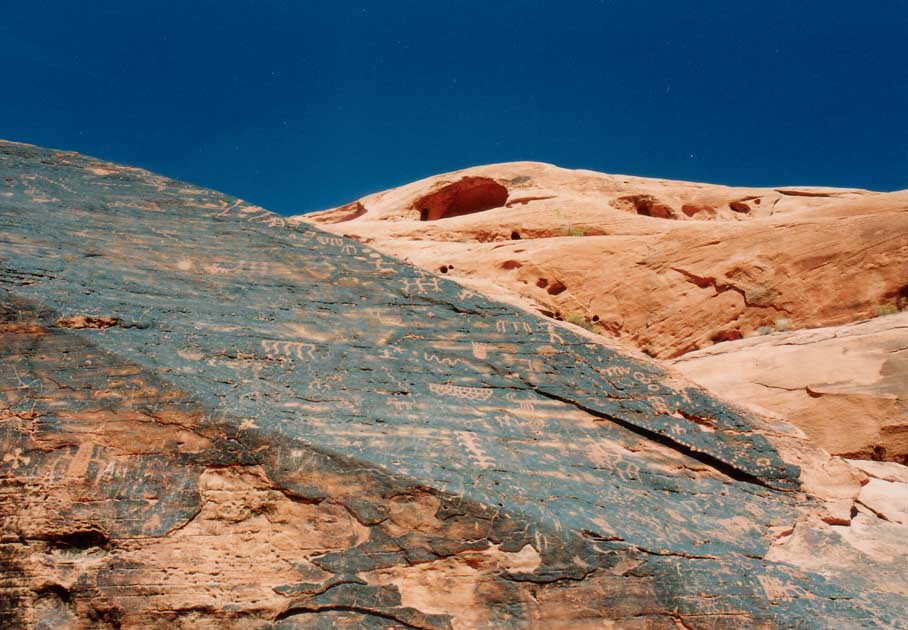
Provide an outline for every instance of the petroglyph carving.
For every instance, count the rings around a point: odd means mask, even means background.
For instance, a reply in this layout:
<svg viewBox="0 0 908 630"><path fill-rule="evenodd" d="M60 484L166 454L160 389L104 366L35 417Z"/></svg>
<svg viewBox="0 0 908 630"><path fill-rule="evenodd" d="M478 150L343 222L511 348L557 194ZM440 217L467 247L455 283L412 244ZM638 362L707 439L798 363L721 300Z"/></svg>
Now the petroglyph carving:
<svg viewBox="0 0 908 630"><path fill-rule="evenodd" d="M672 413L669 407L664 398L660 396L647 396L646 399L650 404L656 413L668 415Z"/></svg>
<svg viewBox="0 0 908 630"><path fill-rule="evenodd" d="M333 374L331 375L310 380L307 386L308 389L312 391L321 391L332 390L338 387L338 385L342 380L342 375L338 374Z"/></svg>
<svg viewBox="0 0 908 630"><path fill-rule="evenodd" d="M681 436L687 432L687 428L680 423L676 423L670 427L669 426L669 431L673 434L677 436Z"/></svg>
<svg viewBox="0 0 908 630"><path fill-rule="evenodd" d="M528 413L536 413L535 405L533 400L522 397L515 393L511 392L506 395L507 400L518 405L519 409Z"/></svg>
<svg viewBox="0 0 908 630"><path fill-rule="evenodd" d="M372 259L370 263L373 267L376 273L383 275L394 274L397 272L393 267L387 266L381 255L374 252L369 252L369 258Z"/></svg>
<svg viewBox="0 0 908 630"><path fill-rule="evenodd" d="M636 480L640 472L640 468L638 464L627 459L619 459L613 464L613 469L623 482L630 482Z"/></svg>
<svg viewBox="0 0 908 630"><path fill-rule="evenodd" d="M220 212L214 215L216 217L226 217L235 214L241 219L249 222L265 224L269 227L284 228L288 225L286 219L274 213L257 206L250 205L240 201L232 204Z"/></svg>
<svg viewBox="0 0 908 630"><path fill-rule="evenodd" d="M507 333L509 332L529 334L533 331L533 328L529 322L522 321L502 320L498 320L496 323L496 331L500 333Z"/></svg>
<svg viewBox="0 0 908 630"><path fill-rule="evenodd" d="M412 278L403 277L401 280L402 287L405 293L413 293L415 288L415 293L421 294L436 293L441 290L438 278L427 276Z"/></svg>
<svg viewBox="0 0 908 630"><path fill-rule="evenodd" d="M513 362L517 364L518 370L521 365L526 367L521 372L521 374L531 374L536 372L540 372L544 370L544 363L538 359L519 357L514 357Z"/></svg>
<svg viewBox="0 0 908 630"><path fill-rule="evenodd" d="M647 384L651 383L651 379L647 375L640 371L635 371L633 374L633 378L638 382L642 384Z"/></svg>
<svg viewBox="0 0 908 630"><path fill-rule="evenodd" d="M19 448L15 448L12 453L8 453L4 455L2 461L4 464L9 463L12 470L16 470L21 465L27 465L31 462L31 458L25 455L23 449Z"/></svg>
<svg viewBox="0 0 908 630"><path fill-rule="evenodd" d="M220 212L214 215L214 217L223 217L228 216L239 206L241 202L237 201L229 205Z"/></svg>
<svg viewBox="0 0 908 630"><path fill-rule="evenodd" d="M283 228L286 226L286 219L268 211L261 212L262 213L249 218L249 222L261 223L270 227Z"/></svg>
<svg viewBox="0 0 908 630"><path fill-rule="evenodd" d="M811 597L811 594L801 587L797 585L783 582L782 580L774 576L768 575L758 575L758 580L767 598L773 601L784 599L795 599L805 597Z"/></svg>
<svg viewBox="0 0 908 630"><path fill-rule="evenodd" d="M205 272L209 274L216 275L241 274L242 275L265 275L275 273L274 265L263 261L237 261L232 263L222 262L218 262L207 264L202 267Z"/></svg>
<svg viewBox="0 0 908 630"><path fill-rule="evenodd" d="M108 483L120 475L121 465L116 460L112 460L107 462L104 468L97 477L97 483Z"/></svg>
<svg viewBox="0 0 908 630"><path fill-rule="evenodd" d="M521 420L513 416L506 414L502 414L494 416L494 420L498 423L501 428L511 429L515 428L519 428L522 424Z"/></svg>
<svg viewBox="0 0 908 630"><path fill-rule="evenodd" d="M550 324L546 324L547 328L549 343L553 344L564 345L565 343L564 339L559 335L557 333L554 325Z"/></svg>
<svg viewBox="0 0 908 630"><path fill-rule="evenodd" d="M319 244L333 247L338 250L344 255L351 256L355 254L357 250L356 245L352 242L344 238L328 236L319 236L315 239Z"/></svg>
<svg viewBox="0 0 908 630"><path fill-rule="evenodd" d="M458 358L441 357L437 354L423 351L423 359L428 362L433 362L442 366L453 367L461 364L466 365L466 362Z"/></svg>
<svg viewBox="0 0 908 630"><path fill-rule="evenodd" d="M312 344L300 342L271 340L262 340L261 345L269 358L276 359L280 357L303 360L316 360L319 358L316 354L316 346Z"/></svg>
<svg viewBox="0 0 908 630"><path fill-rule="evenodd" d="M373 266L376 273L383 275L387 275L394 274L395 270L390 267L384 266L381 259L373 261Z"/></svg>
<svg viewBox="0 0 908 630"><path fill-rule="evenodd" d="M449 384L445 384L429 383L429 389L434 393L441 394L458 398L476 401L484 401L489 400L493 393L493 389L457 386Z"/></svg>
<svg viewBox="0 0 908 630"><path fill-rule="evenodd" d="M460 432L461 440L469 455L472 463L480 468L487 469L492 468L495 460L487 455L477 440L476 435L470 432Z"/></svg>
<svg viewBox="0 0 908 630"><path fill-rule="evenodd" d="M389 316L387 312L381 309L375 308L371 308L364 311L368 316L368 322L375 322L384 326L393 326L399 323L397 320Z"/></svg>

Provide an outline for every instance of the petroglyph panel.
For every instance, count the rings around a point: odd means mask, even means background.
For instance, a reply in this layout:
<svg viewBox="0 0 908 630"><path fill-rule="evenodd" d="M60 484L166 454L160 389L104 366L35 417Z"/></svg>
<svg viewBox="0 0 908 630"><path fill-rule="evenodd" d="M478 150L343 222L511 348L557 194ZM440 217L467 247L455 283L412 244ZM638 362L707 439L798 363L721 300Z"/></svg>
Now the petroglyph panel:
<svg viewBox="0 0 908 630"><path fill-rule="evenodd" d="M658 366L601 346L560 327L378 254L359 243L300 226L239 200L132 169L55 151L0 142L0 239L0 626L35 627L70 617L121 628L486 627L654 627L897 627L908 615L904 597L849 574L827 576L764 559L778 531L799 522L818 501L801 490L799 467L781 456L759 421L667 376ZM86 323L78 328L54 325L61 321Z"/></svg>

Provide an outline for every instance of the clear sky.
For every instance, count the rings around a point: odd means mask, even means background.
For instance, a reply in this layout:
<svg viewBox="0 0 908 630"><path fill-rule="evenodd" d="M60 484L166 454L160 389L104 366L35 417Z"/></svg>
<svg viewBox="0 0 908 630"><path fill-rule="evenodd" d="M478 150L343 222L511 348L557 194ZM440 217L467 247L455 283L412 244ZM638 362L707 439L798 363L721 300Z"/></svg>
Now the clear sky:
<svg viewBox="0 0 908 630"><path fill-rule="evenodd" d="M229 193L286 214L330 207L429 175L476 164L516 160L538 160L576 168L740 185L832 185L887 190L908 188L908 0L839 1L781 0L466 1L284 2L98 0L55 2L0 0L0 138L73 150L142 167Z"/></svg>

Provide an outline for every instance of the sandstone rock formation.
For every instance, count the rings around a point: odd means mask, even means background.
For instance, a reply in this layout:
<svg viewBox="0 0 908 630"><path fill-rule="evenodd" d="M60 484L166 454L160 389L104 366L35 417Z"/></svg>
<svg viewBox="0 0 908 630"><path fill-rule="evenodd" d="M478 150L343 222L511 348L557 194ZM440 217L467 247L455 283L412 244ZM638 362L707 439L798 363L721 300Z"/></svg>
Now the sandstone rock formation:
<svg viewBox="0 0 908 630"><path fill-rule="evenodd" d="M718 342L742 338L758 330L811 328L860 321L886 310L908 307L908 191L889 193L823 188L738 188L573 171L539 163L521 162L477 167L434 177L358 200L356 217L337 209L296 218L354 238L429 270L449 273L490 293L515 295L538 311L625 341L658 358L671 358ZM505 187L509 196L496 207L474 202L466 194L484 180L487 188ZM448 204L444 216L421 222L426 208L442 196Z"/></svg>
<svg viewBox="0 0 908 630"><path fill-rule="evenodd" d="M849 325L768 335L720 344L679 357L673 364L695 381L735 402L761 406L783 416L806 432L812 440L833 454L869 459L886 459L908 464L908 313L903 312Z"/></svg>
<svg viewBox="0 0 908 630"><path fill-rule="evenodd" d="M566 170L543 164L522 162L479 167L427 179L358 200L356 217L333 210L296 218L357 239L495 296L636 347L657 358L680 357L676 365L700 383L740 403L755 404L786 417L832 453L904 461L908 451L905 354L899 354L908 343L907 331L888 318L855 329L839 328L813 333L805 330L851 323L908 308L908 191L888 193L822 188L745 189ZM419 221L422 205L443 193L455 202L458 187L472 188L481 179L508 188L509 197L496 208L434 221ZM756 335L758 339L724 343Z"/></svg>
<svg viewBox="0 0 908 630"><path fill-rule="evenodd" d="M791 425L728 405L646 358L614 349L578 332L487 298L445 278L394 261L363 245L287 220L238 200L133 169L57 151L0 142L0 626L15 628L573 628L903 627L908 614L904 518L880 502L908 488L900 473L869 464L862 469L818 451Z"/></svg>

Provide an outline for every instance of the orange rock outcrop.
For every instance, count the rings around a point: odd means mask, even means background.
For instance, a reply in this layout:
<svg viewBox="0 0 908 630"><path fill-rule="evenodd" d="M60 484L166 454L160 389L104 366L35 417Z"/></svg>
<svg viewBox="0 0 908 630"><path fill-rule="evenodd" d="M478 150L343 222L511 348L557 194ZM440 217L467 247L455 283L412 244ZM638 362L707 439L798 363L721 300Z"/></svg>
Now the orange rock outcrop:
<svg viewBox="0 0 908 630"><path fill-rule="evenodd" d="M352 238L491 295L634 347L656 358L677 361L677 367L715 392L740 403L757 405L789 418L832 453L902 460L908 455L908 408L904 383L908 382L899 343L908 339L903 327L885 317L853 330L837 328L908 308L908 191L882 193L863 190L810 187L742 188L568 170L541 163L520 162L476 167L433 177L355 201L362 211L348 221L334 222L337 209L294 218ZM508 192L493 209L469 199L458 207L457 189L494 181ZM445 211L422 221L426 200L445 199Z"/></svg>

